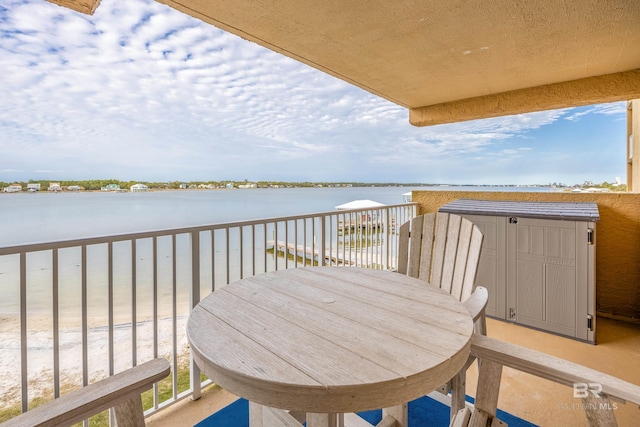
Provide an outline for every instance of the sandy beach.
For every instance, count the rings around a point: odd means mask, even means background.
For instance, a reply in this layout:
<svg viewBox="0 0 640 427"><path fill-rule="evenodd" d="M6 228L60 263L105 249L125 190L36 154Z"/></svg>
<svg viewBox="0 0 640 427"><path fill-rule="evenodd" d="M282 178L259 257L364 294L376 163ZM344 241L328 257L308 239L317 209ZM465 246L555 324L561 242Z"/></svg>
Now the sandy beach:
<svg viewBox="0 0 640 427"><path fill-rule="evenodd" d="M41 396L52 397L54 388L53 365L53 336L51 319L43 318L30 318L28 322L28 354L27 358L29 391L30 398ZM20 404L21 395L20 338L20 327L18 317L0 317L0 391L0 403L3 407ZM59 336L61 388L82 386L82 331L79 327L61 327ZM89 329L87 342L89 383L107 376L109 371L109 337L107 324L92 319ZM132 323L122 323L114 326L114 369L116 373L132 366ZM137 339L137 357L138 363L154 358L154 337L152 320L137 321L136 329ZM169 317L158 319L158 355L172 361L173 343L173 319ZM188 345L186 337L186 327L187 315L180 315L176 322L178 359L188 356Z"/></svg>

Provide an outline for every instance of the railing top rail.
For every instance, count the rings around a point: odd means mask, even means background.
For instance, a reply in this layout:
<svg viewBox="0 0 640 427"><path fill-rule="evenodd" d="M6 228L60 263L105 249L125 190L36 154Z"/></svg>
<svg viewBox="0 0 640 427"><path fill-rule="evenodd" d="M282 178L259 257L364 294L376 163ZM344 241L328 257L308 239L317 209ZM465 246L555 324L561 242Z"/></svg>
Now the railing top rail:
<svg viewBox="0 0 640 427"><path fill-rule="evenodd" d="M140 232L81 238L67 240L24 244L0 247L0 256L28 252L33 252L64 248L102 244L112 242L135 240L148 238L183 234L229 228L234 228L262 224L287 221L346 214L354 212L373 211L384 211L390 209L418 205L414 202L404 203L374 207L343 210L336 210L304 214L239 221L218 223L204 225L147 231Z"/></svg>

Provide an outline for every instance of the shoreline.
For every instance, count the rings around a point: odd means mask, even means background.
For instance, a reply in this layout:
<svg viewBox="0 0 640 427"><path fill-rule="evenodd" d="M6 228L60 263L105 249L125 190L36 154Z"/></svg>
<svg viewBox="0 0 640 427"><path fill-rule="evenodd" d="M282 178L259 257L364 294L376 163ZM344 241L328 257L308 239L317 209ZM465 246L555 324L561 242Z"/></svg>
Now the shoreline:
<svg viewBox="0 0 640 427"><path fill-rule="evenodd" d="M340 184L330 185L302 185L292 184L290 185L256 186L245 187L241 185L236 187L178 188L151 188L141 191L133 191L125 189L115 190L88 190L84 189L76 190L61 189L60 191L40 190L31 192L26 190L18 191L0 191L0 195L5 194L82 194L89 193L93 194L134 193L188 192L247 190L275 190L298 189L342 189L383 188L414 188L410 191L448 190L473 191L496 191L495 189L504 189L505 193L515 188L520 192L526 192L527 188L536 193L542 189L551 192L572 192L595 193L603 192L626 193L626 185L622 183L620 189L615 188L618 184L611 184L605 187L601 184L587 185L578 184L570 186L557 187L552 185L532 184L501 184L491 185L469 184L374 184L345 186Z"/></svg>
<svg viewBox="0 0 640 427"><path fill-rule="evenodd" d="M53 333L50 319L40 318L27 320L29 328L27 335L28 349L27 362L29 395L35 397L45 396L54 390L53 361ZM5 390L0 400L3 407L19 404L21 400L21 368L15 364L20 360L21 346L19 319L0 318L0 389ZM136 352L138 362L153 359L156 348L159 356L173 360L173 317L158 318L158 335L157 346L154 342L153 319L138 320L135 325L137 340ZM59 328L59 369L61 389L82 384L82 328ZM109 371L109 343L108 324L100 324L94 321L87 331L88 375L90 383L107 376ZM114 372L120 372L132 366L133 348L131 339L133 326L131 322L114 325L113 338ZM177 317L175 323L178 361L188 356L189 349L186 335L186 323L189 315L183 314Z"/></svg>
<svg viewBox="0 0 640 427"><path fill-rule="evenodd" d="M100 189L85 189L82 185L77 189L68 189L69 186L63 186L58 190L52 190L44 189L29 191L25 185L21 186L23 190L15 191L4 191L11 186L24 184L19 182L2 187L0 194L31 194L42 193L46 194L69 193L124 193L178 191L238 190L296 189L311 188L319 189L334 188L404 188L408 187L426 189L442 188L447 189L459 187L494 188L538 188L547 188L551 190L555 188L552 184L495 184L491 185L483 184L436 184L402 183L319 183L281 182L276 184L263 182L239 183L232 181L224 181L232 183L231 187L218 184L200 182L194 183L188 183L190 187L180 188L170 188L154 186L159 183L139 181L138 183L147 185L147 189L140 191L132 191L126 188L120 188L104 190ZM570 189L580 185L560 187Z"/></svg>

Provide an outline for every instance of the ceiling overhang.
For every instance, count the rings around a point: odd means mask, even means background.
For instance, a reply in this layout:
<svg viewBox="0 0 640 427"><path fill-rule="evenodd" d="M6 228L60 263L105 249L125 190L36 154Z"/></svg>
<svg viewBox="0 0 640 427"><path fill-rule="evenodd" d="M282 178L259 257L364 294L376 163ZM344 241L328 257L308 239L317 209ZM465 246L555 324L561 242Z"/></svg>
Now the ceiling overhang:
<svg viewBox="0 0 640 427"><path fill-rule="evenodd" d="M588 0L577 2L514 2L510 0L475 1L457 0L395 0L371 0L367 2L344 0L311 1L307 0L158 0L176 9L222 29L316 68L409 109L411 124L422 126L631 99L640 97L640 2L636 0ZM86 13L92 13L100 0L49 0L55 3Z"/></svg>
<svg viewBox="0 0 640 427"><path fill-rule="evenodd" d="M81 13L92 15L98 6L101 0L47 0L53 3L74 10Z"/></svg>
<svg viewBox="0 0 640 427"><path fill-rule="evenodd" d="M581 106L640 98L640 69L629 71L559 83L552 84L454 101L428 106L410 109L410 123L416 126L426 126L447 123L526 113L530 112Z"/></svg>

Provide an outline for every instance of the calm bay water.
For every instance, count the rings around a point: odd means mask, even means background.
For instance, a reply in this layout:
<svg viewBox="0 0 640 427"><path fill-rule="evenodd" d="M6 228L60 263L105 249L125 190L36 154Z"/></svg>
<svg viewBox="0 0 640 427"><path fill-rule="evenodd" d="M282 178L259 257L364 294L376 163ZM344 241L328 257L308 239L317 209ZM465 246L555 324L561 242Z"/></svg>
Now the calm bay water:
<svg viewBox="0 0 640 427"><path fill-rule="evenodd" d="M140 193L103 193L99 192L14 194L0 194L0 223L4 225L0 238L0 247L14 245L164 229L203 225L234 221L256 219L331 211L335 210L335 206L355 200L368 199L387 204L398 204L403 202L402 194L421 187L352 187L348 188L313 188L163 191ZM423 187L429 190L467 190L550 191L546 188L493 187Z"/></svg>
<svg viewBox="0 0 640 427"><path fill-rule="evenodd" d="M411 190L403 187L386 188L304 188L280 189L206 190L162 191L138 193L104 193L98 192L15 194L0 195L0 223L12 225L3 230L0 239L0 246L61 240L212 224L226 222L329 211L334 210L337 205L359 199L370 199L387 204L402 203L402 193Z"/></svg>
<svg viewBox="0 0 640 427"><path fill-rule="evenodd" d="M66 240L241 221L335 211L336 206L355 200L367 199L389 205L403 203L403 194L415 189L410 187L347 187L341 188L314 188L163 191L139 193L112 193L102 192L11 194L0 194L0 223L6 224L0 235L0 247ZM201 269L202 293L251 273L251 267L254 262L256 271L271 271L280 260L272 253L268 257L262 256L267 249L259 237L253 243L249 234L245 235L243 245L254 249L241 254L237 229L230 234L228 243L223 235L216 237L216 247L201 243L200 253L203 260L211 260L213 249L216 267L202 260ZM50 251L29 253L27 260L27 300L29 311L47 316L51 313L53 265ZM60 250L59 258L60 305L64 314L75 318L78 314L82 274L81 250L77 248ZM108 271L107 245L94 245L87 248L87 272L89 289L92 293L91 312L107 307ZM20 292L19 256L0 257L0 316L18 315ZM132 281L131 244L114 244L113 267L113 282L116 295L116 308L126 316L130 302L130 289ZM146 302L152 300L154 257L151 239L142 239L136 243L138 300ZM182 235L177 238L177 286L187 309L190 280L189 236ZM157 250L158 285L161 294L169 298L172 292L171 240L159 239ZM497 190L505 187L454 187L458 189ZM452 187L435 187L435 189L448 189ZM229 268L222 267L228 262Z"/></svg>
<svg viewBox="0 0 640 427"><path fill-rule="evenodd" d="M185 227L331 211L338 205L359 199L370 199L386 204L402 204L402 194L410 190L405 187L370 188L316 188L159 191L136 193L85 192L0 194L0 221L9 225L0 233L0 247ZM32 315L45 318L51 315L53 265L50 251L30 253L27 259L27 307ZM59 271L61 316L73 318L79 317L82 273L80 249L74 248L60 251ZM108 280L107 245L95 245L87 248L87 271L92 317L106 318ZM131 265L131 244L114 244L113 282L116 314L124 323L130 311L132 274ZM240 259L237 230L230 235L230 250L224 249L224 237L219 235L215 254L217 266L222 266L229 260L230 270L220 267L214 270L204 261L201 267L202 291L210 290L214 273L216 285L240 278ZM0 257L0 318L18 316L20 292L19 257L13 256ZM153 299L153 251L151 239L137 241L137 305L143 305ZM182 235L177 237L177 291L182 302L180 311L187 312L190 281L189 236ZM167 300L166 309L171 309L172 279L171 240L161 239L158 243L158 284L161 300ZM201 250L203 261L211 259L211 247L203 243ZM257 257L258 264L262 262L274 263L278 260L272 254L266 262L263 256ZM265 252L264 245L258 240L256 250ZM257 270L270 268L259 264ZM246 259L246 268L252 264Z"/></svg>

